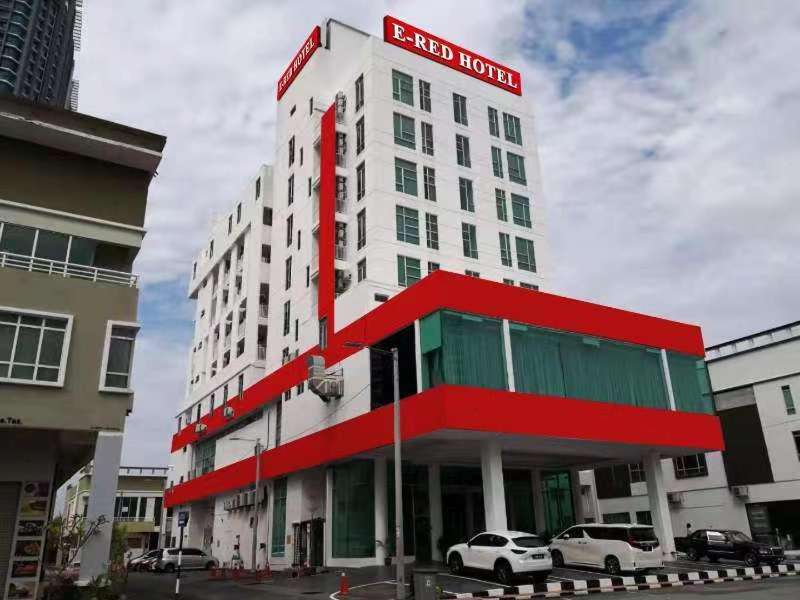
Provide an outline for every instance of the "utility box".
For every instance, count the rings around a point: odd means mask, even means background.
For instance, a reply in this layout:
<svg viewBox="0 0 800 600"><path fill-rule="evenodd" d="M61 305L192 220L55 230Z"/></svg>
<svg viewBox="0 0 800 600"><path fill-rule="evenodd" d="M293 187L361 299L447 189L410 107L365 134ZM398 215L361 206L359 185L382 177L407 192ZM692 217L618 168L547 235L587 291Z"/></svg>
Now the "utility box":
<svg viewBox="0 0 800 600"><path fill-rule="evenodd" d="M431 568L414 569L412 593L415 600L438 600L437 585L437 569Z"/></svg>

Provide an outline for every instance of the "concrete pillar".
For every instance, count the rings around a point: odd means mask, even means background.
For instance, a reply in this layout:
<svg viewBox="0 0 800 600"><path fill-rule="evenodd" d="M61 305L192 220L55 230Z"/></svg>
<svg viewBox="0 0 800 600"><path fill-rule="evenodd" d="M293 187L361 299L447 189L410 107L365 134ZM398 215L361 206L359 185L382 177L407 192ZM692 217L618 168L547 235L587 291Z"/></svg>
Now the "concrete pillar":
<svg viewBox="0 0 800 600"><path fill-rule="evenodd" d="M569 473L575 521L576 524L581 524L585 522L584 501L581 488L579 470L576 468L571 468Z"/></svg>
<svg viewBox="0 0 800 600"><path fill-rule="evenodd" d="M484 442L481 448L481 467L486 525L487 530L497 529L502 530L507 529L507 521L501 447L497 441L492 440Z"/></svg>
<svg viewBox="0 0 800 600"><path fill-rule="evenodd" d="M107 575L109 563L109 555L114 519L114 510L123 438L121 432L100 431L98 435L95 448L90 493L87 514L87 523L105 520L89 538L82 548L79 582L88 582L93 578Z"/></svg>
<svg viewBox="0 0 800 600"><path fill-rule="evenodd" d="M387 555L388 533L388 524L387 513L388 509L387 496L387 460L383 457L374 459L374 484L375 542L375 552L376 564L383 565Z"/></svg>
<svg viewBox="0 0 800 600"><path fill-rule="evenodd" d="M675 549L674 536L666 489L664 483L661 459L657 453L652 453L643 457L651 515L655 532L660 541L660 546L665 556L674 555Z"/></svg>
<svg viewBox="0 0 800 600"><path fill-rule="evenodd" d="M327 468L325 474L325 510L324 533L324 550L325 564L329 565L332 558L332 527L333 517L332 513L333 509L333 472L332 468Z"/></svg>
<svg viewBox="0 0 800 600"><path fill-rule="evenodd" d="M431 555L434 561L444 561L445 557L441 555L439 547L439 540L443 534L442 500L440 470L440 465L431 463L428 467L429 508L430 514L431 536Z"/></svg>
<svg viewBox="0 0 800 600"><path fill-rule="evenodd" d="M533 500L536 533L541 533L545 531L547 527L546 522L546 518L544 498L542 484L541 471L535 468L531 473Z"/></svg>

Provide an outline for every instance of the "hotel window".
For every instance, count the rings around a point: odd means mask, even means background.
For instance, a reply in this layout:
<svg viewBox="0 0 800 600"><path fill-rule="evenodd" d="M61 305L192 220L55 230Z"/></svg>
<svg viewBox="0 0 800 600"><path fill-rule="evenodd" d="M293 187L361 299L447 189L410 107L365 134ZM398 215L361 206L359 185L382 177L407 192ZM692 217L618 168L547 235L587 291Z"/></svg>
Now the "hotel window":
<svg viewBox="0 0 800 600"><path fill-rule="evenodd" d="M796 410L790 386L786 385L781 387L787 415L796 415Z"/></svg>
<svg viewBox="0 0 800 600"><path fill-rule="evenodd" d="M419 79L419 91L420 109L427 112L431 112L431 100L430 83Z"/></svg>
<svg viewBox="0 0 800 600"><path fill-rule="evenodd" d="M469 138L462 135L456 134L456 144L457 164L466 167L471 167L471 163L469 143Z"/></svg>
<svg viewBox="0 0 800 600"><path fill-rule="evenodd" d="M287 300L284 304L283 309L283 335L289 335L291 328L291 316L290 301ZM285 363L286 354L288 354L288 349L287 347L283 362Z"/></svg>
<svg viewBox="0 0 800 600"><path fill-rule="evenodd" d="M414 149L415 147L415 128L414 119L395 112L393 115L394 137L394 142L399 145Z"/></svg>
<svg viewBox="0 0 800 600"><path fill-rule="evenodd" d="M398 276L398 285L402 287L407 287L412 285L421 279L421 273L420 260L418 259L399 255L397 256Z"/></svg>
<svg viewBox="0 0 800 600"><path fill-rule="evenodd" d="M454 118L455 122L466 126L468 125L467 108L467 98L455 93L453 95L453 100Z"/></svg>
<svg viewBox="0 0 800 600"><path fill-rule="evenodd" d="M287 496L287 478L275 480L273 487L273 512L272 519L273 525L271 539L271 549L270 556L275 557L283 557L285 553ZM279 400L276 406L276 426L275 431L276 443L276 447L280 445L281 425L282 410L281 401Z"/></svg>
<svg viewBox="0 0 800 600"><path fill-rule="evenodd" d="M209 414L212 414L214 410L215 404L215 395L213 392L210 396L209 405Z"/></svg>
<svg viewBox="0 0 800 600"><path fill-rule="evenodd" d="M476 271L470 270L465 270L465 274L470 277L476 278L480 278L480 273Z"/></svg>
<svg viewBox="0 0 800 600"><path fill-rule="evenodd" d="M307 181L307 193L308 197L311 197L312 193L312 178L308 176Z"/></svg>
<svg viewBox="0 0 800 600"><path fill-rule="evenodd" d="M434 155L433 127L431 123L421 122L421 148L423 153L432 156Z"/></svg>
<svg viewBox="0 0 800 600"><path fill-rule="evenodd" d="M366 243L366 209L362 209L357 215L357 249L360 249L364 247Z"/></svg>
<svg viewBox="0 0 800 600"><path fill-rule="evenodd" d="M794 431L792 433L794 440L795 445L798 458L799 460L800 458L800 431Z"/></svg>
<svg viewBox="0 0 800 600"><path fill-rule="evenodd" d="M511 254L510 241L510 235L503 233L499 233L500 254L501 260L501 264L504 266L513 266Z"/></svg>
<svg viewBox="0 0 800 600"><path fill-rule="evenodd" d="M243 398L244 386L244 376L245 375L241 374L238 376L238 380L237 382L238 386L238 390L237 395L240 400Z"/></svg>
<svg viewBox="0 0 800 600"><path fill-rule="evenodd" d="M507 285L514 286L515 283L514 280L505 278L503 279L503 283Z"/></svg>
<svg viewBox="0 0 800 600"><path fill-rule="evenodd" d="M502 152L500 148L492 146L491 148L492 166L494 176L499 178L503 178L502 156Z"/></svg>
<svg viewBox="0 0 800 600"><path fill-rule="evenodd" d="M506 199L506 195L505 191L500 189L496 189L495 192L496 200L496 204L497 218L502 221L507 222L508 220L507 208Z"/></svg>
<svg viewBox="0 0 800 600"><path fill-rule="evenodd" d="M257 201L260 197L261 193L261 179L260 177L256 179L255 188L255 198Z"/></svg>
<svg viewBox="0 0 800 600"><path fill-rule="evenodd" d="M287 192L288 198L287 205L292 205L294 198L294 175L291 175L288 179Z"/></svg>
<svg viewBox="0 0 800 600"><path fill-rule="evenodd" d="M539 290L539 286L538 285L521 282L519 283L520 287L523 288L531 290L537 291Z"/></svg>
<svg viewBox="0 0 800 600"><path fill-rule="evenodd" d="M294 136L292 136L289 141L289 164L290 168L293 165L295 157L295 140Z"/></svg>
<svg viewBox="0 0 800 600"><path fill-rule="evenodd" d="M631 483L635 483L646 482L646 477L644 468L643 463L633 463L628 465L630 481Z"/></svg>
<svg viewBox="0 0 800 600"><path fill-rule="evenodd" d="M46 315L38 313L25 313L8 310L0 310L0 382L28 383L63 386L72 324L72 317L64 315Z"/></svg>
<svg viewBox="0 0 800 600"><path fill-rule="evenodd" d="M299 150L299 162L300 166L303 166L304 158L303 148L301 147Z"/></svg>
<svg viewBox="0 0 800 600"><path fill-rule="evenodd" d="M237 223L238 225L241 221L242 212L242 208L241 203L237 205Z"/></svg>
<svg viewBox="0 0 800 600"><path fill-rule="evenodd" d="M395 169L396 191L405 193L410 195L417 196L417 181L416 164L399 158L395 158Z"/></svg>
<svg viewBox="0 0 800 600"><path fill-rule="evenodd" d="M428 274L429 274L440 269L440 264L436 262L432 262L430 260L427 264L427 268Z"/></svg>
<svg viewBox="0 0 800 600"><path fill-rule="evenodd" d="M459 192L461 209L471 212L475 212L473 188L473 185L471 180L464 178L459 178Z"/></svg>
<svg viewBox="0 0 800 600"><path fill-rule="evenodd" d="M357 201L362 199L365 194L365 163L361 162L356 168L357 184Z"/></svg>
<svg viewBox="0 0 800 600"><path fill-rule="evenodd" d="M426 200L436 201L436 193L435 170L433 167L423 166L424 196Z"/></svg>
<svg viewBox="0 0 800 600"><path fill-rule="evenodd" d="M232 231L233 218L232 214L228 216L227 227L227 231L228 235L230 235Z"/></svg>
<svg viewBox="0 0 800 600"><path fill-rule="evenodd" d="M363 116L356 122L356 153L359 154L364 150L365 146L365 131L364 118Z"/></svg>
<svg viewBox="0 0 800 600"><path fill-rule="evenodd" d="M209 258L212 258L214 253L214 240L211 240L209 245L209 249L208 254Z"/></svg>
<svg viewBox="0 0 800 600"><path fill-rule="evenodd" d="M520 145L522 145L521 123L518 117L503 112L503 116L505 135L505 139L510 142Z"/></svg>
<svg viewBox="0 0 800 600"><path fill-rule="evenodd" d="M488 107L488 111L489 131L490 135L498 138L500 134L499 130L499 126L498 111L492 107Z"/></svg>
<svg viewBox="0 0 800 600"><path fill-rule="evenodd" d="M513 182L524 185L527 183L524 162L524 157L508 152L507 153L507 159L509 178Z"/></svg>
<svg viewBox="0 0 800 600"><path fill-rule="evenodd" d="M327 317L322 317L324 318L319 319L318 328L318 335L319 343L318 343L320 350L325 350L327 347L328 336L327 323Z"/></svg>
<svg viewBox="0 0 800 600"><path fill-rule="evenodd" d="M104 349L104 356L101 374L100 391L118 391L127 392L131 391L130 379L135 340L139 328L138 324L109 321L107 325L106 339Z"/></svg>
<svg viewBox="0 0 800 600"><path fill-rule="evenodd" d="M419 245L419 222L418 211L398 205L396 208L396 232L398 241Z"/></svg>
<svg viewBox="0 0 800 600"><path fill-rule="evenodd" d="M511 193L511 197L513 220L514 224L529 228L532 228L529 199L525 197Z"/></svg>
<svg viewBox="0 0 800 600"><path fill-rule="evenodd" d="M262 261L268 264L271 262L271 245L262 244L262 249L261 253Z"/></svg>
<svg viewBox="0 0 800 600"><path fill-rule="evenodd" d="M534 245L533 241L524 238L516 237L515 239L518 269L524 270L532 272L536 272L536 265L535 260Z"/></svg>
<svg viewBox="0 0 800 600"><path fill-rule="evenodd" d="M393 69L392 73L393 99L407 104L413 107L413 80L411 76Z"/></svg>
<svg viewBox="0 0 800 600"><path fill-rule="evenodd" d="M464 223L462 223L462 232L463 252L465 257L478 259L477 238L476 229L475 225Z"/></svg>
<svg viewBox="0 0 800 600"><path fill-rule="evenodd" d="M273 220L273 211L271 207L263 207L262 223L263 225L272 226Z"/></svg>
<svg viewBox="0 0 800 600"><path fill-rule="evenodd" d="M287 290L291 288L292 274L292 257L290 256L286 258L285 265L285 289Z"/></svg>
<svg viewBox="0 0 800 600"><path fill-rule="evenodd" d="M288 215L286 222L286 246L291 247L293 239L293 215Z"/></svg>
<svg viewBox="0 0 800 600"><path fill-rule="evenodd" d="M701 453L687 456L673 458L673 464L676 479L682 479L707 476L708 472L705 454Z"/></svg>
<svg viewBox="0 0 800 600"><path fill-rule="evenodd" d="M439 250L438 218L437 215L428 213L425 214L426 225L426 239L427 247L432 249Z"/></svg>
<svg viewBox="0 0 800 600"><path fill-rule="evenodd" d="M355 110L357 111L363 107L364 103L364 79L362 74L356 79L355 86Z"/></svg>
<svg viewBox="0 0 800 600"><path fill-rule="evenodd" d="M357 264L357 281L360 282L366 279L367 274L366 267L366 258L362 258Z"/></svg>

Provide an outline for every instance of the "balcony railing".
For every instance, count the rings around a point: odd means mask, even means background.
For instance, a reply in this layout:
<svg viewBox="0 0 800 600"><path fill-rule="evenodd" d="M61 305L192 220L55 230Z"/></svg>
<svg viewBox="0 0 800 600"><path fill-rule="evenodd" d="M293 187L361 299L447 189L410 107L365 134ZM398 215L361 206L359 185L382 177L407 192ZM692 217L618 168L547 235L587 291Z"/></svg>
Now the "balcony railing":
<svg viewBox="0 0 800 600"><path fill-rule="evenodd" d="M130 273L71 263L4 252L0 252L0 268L5 267L15 268L28 271L79 279L89 280L95 282L111 283L128 287L136 287L138 283L138 276Z"/></svg>
<svg viewBox="0 0 800 600"><path fill-rule="evenodd" d="M259 306L259 316L265 319L268 315L268 304L266 303L260 303Z"/></svg>
<svg viewBox="0 0 800 600"><path fill-rule="evenodd" d="M347 204L346 202L346 198L338 197L337 196L335 204L336 208L336 212L338 212L344 214L346 213L346 208Z"/></svg>
<svg viewBox="0 0 800 600"><path fill-rule="evenodd" d="M153 517L141 516L115 516L113 521L120 522L154 522Z"/></svg>
<svg viewBox="0 0 800 600"><path fill-rule="evenodd" d="M335 258L339 260L346 260L346 246L342 245L335 245Z"/></svg>
<svg viewBox="0 0 800 600"><path fill-rule="evenodd" d="M258 345L257 350L257 356L258 360L265 360L266 358L266 346L264 345Z"/></svg>

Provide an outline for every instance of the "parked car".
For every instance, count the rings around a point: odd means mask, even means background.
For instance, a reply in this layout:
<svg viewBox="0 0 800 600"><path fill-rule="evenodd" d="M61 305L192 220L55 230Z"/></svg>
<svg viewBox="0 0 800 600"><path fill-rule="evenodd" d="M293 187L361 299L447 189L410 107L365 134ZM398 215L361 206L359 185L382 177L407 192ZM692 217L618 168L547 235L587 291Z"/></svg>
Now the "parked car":
<svg viewBox="0 0 800 600"><path fill-rule="evenodd" d="M636 571L663 567L663 560L659 542L651 526L628 524L585 524L569 528L554 538L550 546L551 555L554 567L561 567L565 565L576 565L602 568L610 574L617 575L624 571Z"/></svg>
<svg viewBox="0 0 800 600"><path fill-rule="evenodd" d="M676 539L677 549L686 553L688 560L697 561L705 557L714 562L723 559L744 561L747 566L754 567L762 563L774 565L784 561L784 550L780 547L756 542L740 531L715 529L713 530L698 530L680 542Z"/></svg>
<svg viewBox="0 0 800 600"><path fill-rule="evenodd" d="M491 571L501 584L510 584L515 576L521 574L530 574L538 581L545 581L552 570L552 563L549 550L541 538L533 534L523 532L502 530L480 533L467 542L454 545L447 550L446 557L450 569L454 574L462 572L465 568Z"/></svg>
<svg viewBox="0 0 800 600"><path fill-rule="evenodd" d="M151 559L159 557L160 551L156 549L142 554L129 560L127 566L128 571L138 571L145 570L144 565Z"/></svg>
<svg viewBox="0 0 800 600"><path fill-rule="evenodd" d="M201 550L196 548L182 548L181 569L189 570L192 569L209 569L218 568L219 564L217 559ZM178 569L179 548L167 548L162 550L160 555L153 565L155 571L161 571L172 573Z"/></svg>

